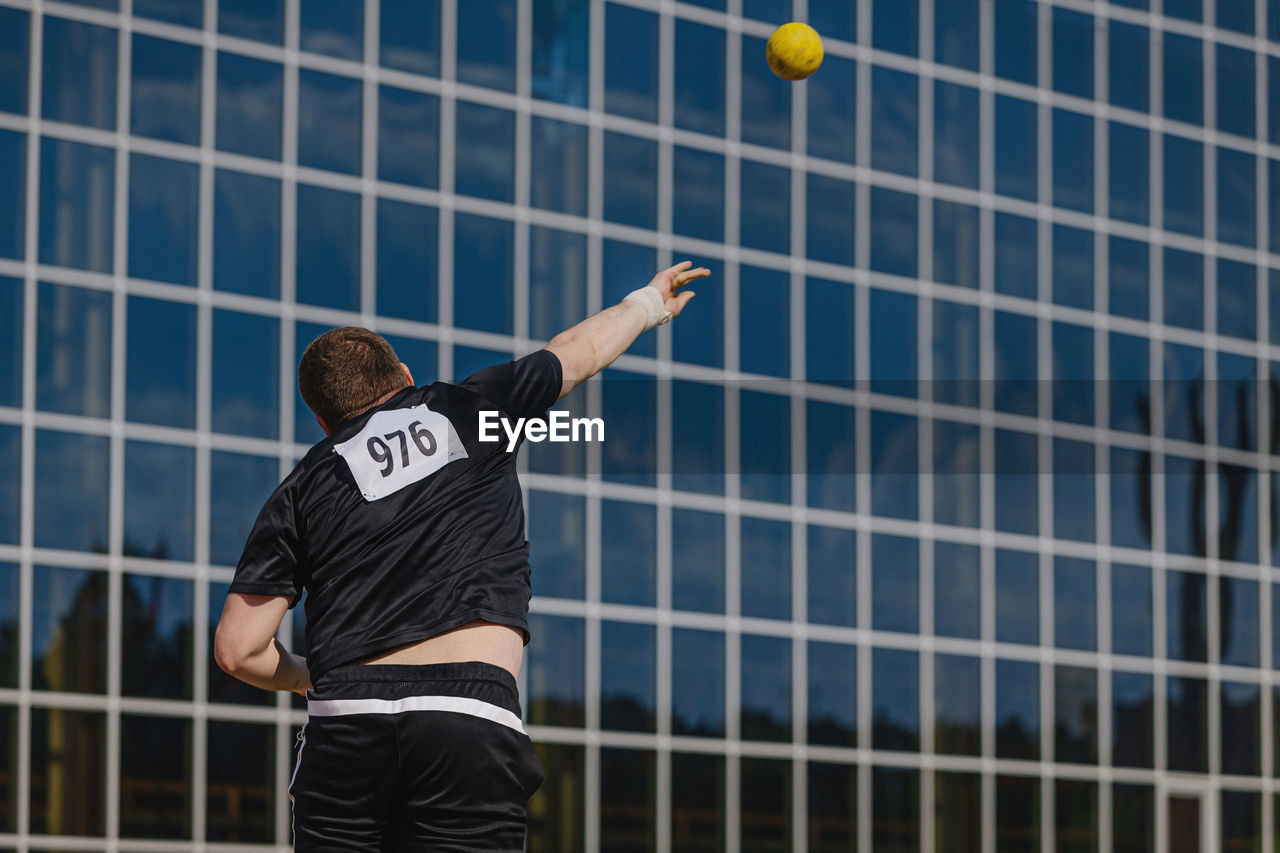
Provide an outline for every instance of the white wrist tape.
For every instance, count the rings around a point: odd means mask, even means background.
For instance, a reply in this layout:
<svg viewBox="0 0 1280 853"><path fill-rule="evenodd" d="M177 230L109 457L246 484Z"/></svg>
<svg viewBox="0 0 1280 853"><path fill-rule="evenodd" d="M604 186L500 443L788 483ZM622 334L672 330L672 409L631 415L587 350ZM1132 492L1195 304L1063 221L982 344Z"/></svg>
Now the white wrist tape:
<svg viewBox="0 0 1280 853"><path fill-rule="evenodd" d="M645 331L666 323L674 316L665 308L665 301L662 295L656 288L647 285L630 293L622 300L639 303L649 313Z"/></svg>

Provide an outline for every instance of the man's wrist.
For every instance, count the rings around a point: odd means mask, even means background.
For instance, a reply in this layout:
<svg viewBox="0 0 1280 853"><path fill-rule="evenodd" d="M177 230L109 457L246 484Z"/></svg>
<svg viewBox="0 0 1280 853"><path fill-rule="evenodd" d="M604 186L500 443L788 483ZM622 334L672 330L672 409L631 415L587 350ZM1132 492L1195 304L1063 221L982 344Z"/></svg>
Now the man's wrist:
<svg viewBox="0 0 1280 853"><path fill-rule="evenodd" d="M666 309L664 297L658 289L647 285L630 293L623 299L624 303L633 302L641 306L647 313L645 331L668 322L673 315Z"/></svg>

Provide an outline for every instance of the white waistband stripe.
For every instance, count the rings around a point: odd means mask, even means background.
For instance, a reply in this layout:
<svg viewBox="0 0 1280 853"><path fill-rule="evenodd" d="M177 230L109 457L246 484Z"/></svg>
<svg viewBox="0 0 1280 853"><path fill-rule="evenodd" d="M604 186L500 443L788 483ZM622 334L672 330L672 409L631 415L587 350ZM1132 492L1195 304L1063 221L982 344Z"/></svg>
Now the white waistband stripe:
<svg viewBox="0 0 1280 853"><path fill-rule="evenodd" d="M330 700L308 699L308 714L314 717L324 717L363 714L394 714L416 711L440 711L460 713L489 720L525 734L520 718L510 711L487 702L470 698L447 696L414 696L396 700L374 699L334 699Z"/></svg>

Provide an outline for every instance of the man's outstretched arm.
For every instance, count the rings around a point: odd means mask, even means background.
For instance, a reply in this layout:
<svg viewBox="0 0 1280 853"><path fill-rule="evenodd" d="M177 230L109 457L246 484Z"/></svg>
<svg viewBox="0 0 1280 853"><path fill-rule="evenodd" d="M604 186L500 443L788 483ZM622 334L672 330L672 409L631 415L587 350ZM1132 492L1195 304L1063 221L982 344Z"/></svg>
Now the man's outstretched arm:
<svg viewBox="0 0 1280 853"><path fill-rule="evenodd" d="M706 267L692 268L692 262L684 261L657 274L647 286L627 296L623 301L592 316L557 335L545 347L559 358L562 367L563 384L558 398L566 396L578 385L606 368L624 352L641 333L678 315L694 295L692 290L677 294L677 290L692 281L710 275Z"/></svg>

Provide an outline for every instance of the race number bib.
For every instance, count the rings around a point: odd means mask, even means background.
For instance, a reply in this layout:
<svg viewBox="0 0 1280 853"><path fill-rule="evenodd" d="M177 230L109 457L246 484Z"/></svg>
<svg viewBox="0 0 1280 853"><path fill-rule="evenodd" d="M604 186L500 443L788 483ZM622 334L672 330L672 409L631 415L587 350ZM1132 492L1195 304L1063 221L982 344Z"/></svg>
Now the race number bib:
<svg viewBox="0 0 1280 853"><path fill-rule="evenodd" d="M347 463L364 498L368 501L378 500L431 475L452 461L467 458L468 454L449 420L441 414L429 410L425 404L410 408L381 411L373 415L365 426L356 436L334 447Z"/></svg>

